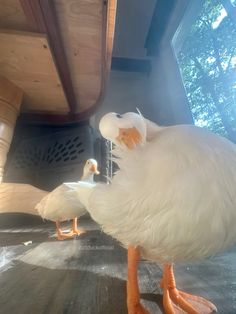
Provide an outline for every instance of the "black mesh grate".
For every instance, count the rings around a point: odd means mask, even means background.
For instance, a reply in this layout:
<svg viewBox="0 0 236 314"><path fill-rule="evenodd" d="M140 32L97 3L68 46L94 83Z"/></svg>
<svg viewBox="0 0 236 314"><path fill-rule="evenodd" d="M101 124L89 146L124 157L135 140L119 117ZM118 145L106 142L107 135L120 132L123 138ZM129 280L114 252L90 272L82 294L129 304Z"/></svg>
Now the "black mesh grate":
<svg viewBox="0 0 236 314"><path fill-rule="evenodd" d="M88 126L84 126L83 128L74 128L57 132L52 132L47 135L28 138L19 141L9 156L4 178L4 182L21 182L33 184L41 188L48 189L53 188L64 181L74 180L78 180L82 174L82 169L86 159L94 157L94 138L92 129Z"/></svg>
<svg viewBox="0 0 236 314"><path fill-rule="evenodd" d="M41 159L43 155L43 152L41 148L35 147L36 148L28 147L21 147L17 152L16 156L15 157L12 161L12 165L11 166L16 170L21 169L38 167Z"/></svg>
<svg viewBox="0 0 236 314"><path fill-rule="evenodd" d="M85 146L79 136L73 136L66 139L60 141L56 140L53 144L49 146L45 153L43 157L43 161L46 166L46 164L51 165L57 165L60 163L62 163L74 161L81 161L81 154L85 153L86 148L83 146Z"/></svg>

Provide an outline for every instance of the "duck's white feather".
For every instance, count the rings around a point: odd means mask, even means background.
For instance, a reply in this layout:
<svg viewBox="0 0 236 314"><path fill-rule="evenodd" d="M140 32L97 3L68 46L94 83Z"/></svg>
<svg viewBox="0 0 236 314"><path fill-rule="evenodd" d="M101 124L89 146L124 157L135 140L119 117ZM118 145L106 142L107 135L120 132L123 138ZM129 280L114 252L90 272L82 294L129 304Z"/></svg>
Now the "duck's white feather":
<svg viewBox="0 0 236 314"><path fill-rule="evenodd" d="M59 186L43 198L36 206L36 208L42 218L54 221L63 221L75 218L80 216L86 213L86 207L81 203L75 190L67 186L65 182L63 184ZM79 184L75 182L74 184Z"/></svg>
<svg viewBox="0 0 236 314"><path fill-rule="evenodd" d="M64 183L59 186L52 191L41 200L35 207L39 213L42 218L54 221L63 221L76 218L81 216L86 213L86 208L80 199L81 197L83 200L83 195L79 194L75 189L80 185L82 181L72 182ZM97 167L97 161L94 159L88 159L84 165L83 174L81 180L89 185L94 185L94 174L98 174ZM84 192L86 195L86 190Z"/></svg>
<svg viewBox="0 0 236 314"><path fill-rule="evenodd" d="M92 190L96 185L96 183L92 183L83 181L80 181L76 183L72 182L73 183L65 183L66 186L72 190L73 190L74 194L75 192L78 199L79 199L81 204L83 204L84 207L87 208L89 207L89 199L92 192Z"/></svg>
<svg viewBox="0 0 236 314"><path fill-rule="evenodd" d="M169 262L202 258L214 254L227 248L236 241L236 146L227 140L198 127L181 125L159 129L154 138L143 146L138 147L132 151L115 149L115 153L120 170L116 174L110 185L97 185L90 194L88 209L93 218L103 227L104 231L110 234L117 239L124 245L139 246L144 257L161 262Z"/></svg>

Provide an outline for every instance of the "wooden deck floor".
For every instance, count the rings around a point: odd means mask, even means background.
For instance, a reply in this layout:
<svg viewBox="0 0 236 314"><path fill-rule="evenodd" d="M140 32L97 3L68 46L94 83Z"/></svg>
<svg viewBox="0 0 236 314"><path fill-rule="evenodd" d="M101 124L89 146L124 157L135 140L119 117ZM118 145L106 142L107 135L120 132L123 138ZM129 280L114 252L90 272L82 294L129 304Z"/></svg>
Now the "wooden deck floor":
<svg viewBox="0 0 236 314"><path fill-rule="evenodd" d="M118 243L100 231L97 225L90 220L86 219L81 221L81 227L88 229L86 233L74 239L59 241L55 240L54 225L49 223L25 227L0 228L0 314L7 314L15 313L20 314L42 313L63 314L126 314L126 251L120 247ZM225 254L199 263L176 265L176 276L178 287L192 293L204 296L214 302L218 308L218 313L227 314L236 314L236 249ZM163 313L161 291L158 284L162 274L160 266L146 261L141 261L139 269L139 276L142 300L149 312L157 314ZM25 246L22 242L33 241L31 245Z"/></svg>

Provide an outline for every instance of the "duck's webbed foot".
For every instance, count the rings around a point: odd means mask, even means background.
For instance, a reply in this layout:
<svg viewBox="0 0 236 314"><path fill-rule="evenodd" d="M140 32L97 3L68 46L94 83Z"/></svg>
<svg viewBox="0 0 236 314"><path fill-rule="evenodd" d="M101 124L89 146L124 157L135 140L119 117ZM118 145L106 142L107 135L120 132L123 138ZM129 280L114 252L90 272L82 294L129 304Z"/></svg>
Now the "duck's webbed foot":
<svg viewBox="0 0 236 314"><path fill-rule="evenodd" d="M182 313L193 314L208 314L213 313L218 311L214 304L207 300L201 297L189 294L179 290L176 288L174 274L173 269L173 265L167 264L164 267L164 271L163 278L161 282L161 286L163 290L163 304L166 314L178 314Z"/></svg>
<svg viewBox="0 0 236 314"><path fill-rule="evenodd" d="M70 238L73 238L74 236L74 235L73 231L72 231L68 233L63 233L60 227L60 223L58 220L56 223L56 228L57 238L58 240L62 240Z"/></svg>
<svg viewBox="0 0 236 314"><path fill-rule="evenodd" d="M74 235L79 235L85 233L86 231L82 229L78 229L77 224L77 218L74 218L72 224L72 231Z"/></svg>
<svg viewBox="0 0 236 314"><path fill-rule="evenodd" d="M68 233L63 233L60 229L60 232L57 232L57 238L58 240L62 240L70 238L73 238L74 237L74 233L72 231Z"/></svg>

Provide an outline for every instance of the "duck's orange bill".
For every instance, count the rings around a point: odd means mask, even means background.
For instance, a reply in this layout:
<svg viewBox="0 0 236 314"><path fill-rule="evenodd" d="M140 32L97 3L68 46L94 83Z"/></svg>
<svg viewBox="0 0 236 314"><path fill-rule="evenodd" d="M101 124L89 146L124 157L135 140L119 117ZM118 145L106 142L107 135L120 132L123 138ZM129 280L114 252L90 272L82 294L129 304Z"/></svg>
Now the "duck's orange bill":
<svg viewBox="0 0 236 314"><path fill-rule="evenodd" d="M119 134L117 138L116 139L119 143L124 144L125 144L128 149L134 149L137 145L141 143L142 139L140 132L134 127L132 128L119 128Z"/></svg>
<svg viewBox="0 0 236 314"><path fill-rule="evenodd" d="M94 165L93 164L90 168L90 171L98 175L99 174L101 173L98 171L96 166Z"/></svg>

